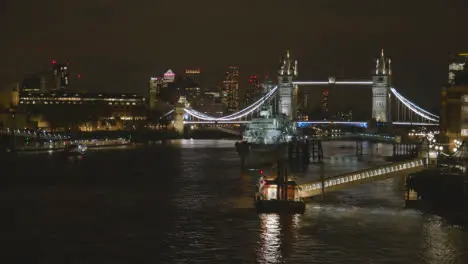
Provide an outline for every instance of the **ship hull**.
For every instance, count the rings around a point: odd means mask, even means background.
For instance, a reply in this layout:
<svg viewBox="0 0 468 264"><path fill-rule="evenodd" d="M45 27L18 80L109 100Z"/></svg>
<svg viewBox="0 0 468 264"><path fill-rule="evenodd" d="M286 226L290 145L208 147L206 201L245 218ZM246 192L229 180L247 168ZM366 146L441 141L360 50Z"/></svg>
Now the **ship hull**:
<svg viewBox="0 0 468 264"><path fill-rule="evenodd" d="M276 164L278 160L286 159L288 158L287 145L285 144L266 145L260 144L250 144L248 151L239 154L244 161L244 166L248 168L258 168L267 165L271 165Z"/></svg>
<svg viewBox="0 0 468 264"><path fill-rule="evenodd" d="M304 214L306 207L305 203L300 201L292 201L270 200L257 200L259 201L255 201L255 203L256 209L258 213L276 213L297 214Z"/></svg>

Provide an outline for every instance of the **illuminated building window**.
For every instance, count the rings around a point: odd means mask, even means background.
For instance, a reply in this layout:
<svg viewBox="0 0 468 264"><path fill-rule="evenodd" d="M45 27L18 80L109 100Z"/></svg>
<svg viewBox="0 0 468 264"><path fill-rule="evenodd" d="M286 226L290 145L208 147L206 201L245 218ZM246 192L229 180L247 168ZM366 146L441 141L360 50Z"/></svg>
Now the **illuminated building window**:
<svg viewBox="0 0 468 264"><path fill-rule="evenodd" d="M464 136L468 136L468 129L461 129L461 135Z"/></svg>

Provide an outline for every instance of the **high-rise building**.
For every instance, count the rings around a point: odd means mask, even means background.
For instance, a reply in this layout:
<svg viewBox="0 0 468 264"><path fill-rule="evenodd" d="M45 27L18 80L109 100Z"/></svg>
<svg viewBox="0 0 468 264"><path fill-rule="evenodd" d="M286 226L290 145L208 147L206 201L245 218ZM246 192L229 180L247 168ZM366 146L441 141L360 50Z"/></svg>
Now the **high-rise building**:
<svg viewBox="0 0 468 264"><path fill-rule="evenodd" d="M69 81L69 64L68 60L65 64L59 63L58 64L56 60L52 60L52 73L54 77L54 88L58 90L60 89L64 89L68 88L70 84Z"/></svg>
<svg viewBox="0 0 468 264"><path fill-rule="evenodd" d="M150 78L149 87L149 106L151 110L155 109L157 102L159 96L161 92L161 86L163 85L162 78L160 77L152 77Z"/></svg>
<svg viewBox="0 0 468 264"><path fill-rule="evenodd" d="M43 76L36 74L38 75L33 75L25 77L22 81L20 86L20 90L23 92L39 92L41 91L42 83L42 79L45 79L45 76Z"/></svg>
<svg viewBox="0 0 468 264"><path fill-rule="evenodd" d="M200 87L186 87L184 90L184 94L186 99L192 106L196 106L198 103L199 98L200 100L201 92Z"/></svg>
<svg viewBox="0 0 468 264"><path fill-rule="evenodd" d="M199 101L202 102L198 105L197 109L199 109L204 113L211 116L216 116L218 117L223 116L223 104L221 98L222 98L220 90L216 87L212 88L210 88L205 90L202 100Z"/></svg>
<svg viewBox="0 0 468 264"><path fill-rule="evenodd" d="M261 84L261 89L262 89L261 93L264 94L265 94L272 90L275 86L275 84L268 74L265 74L264 78ZM271 102L272 104L273 114L276 114L278 111L278 101L276 95Z"/></svg>
<svg viewBox="0 0 468 264"><path fill-rule="evenodd" d="M175 80L175 76L176 76L174 72L170 69L168 69L163 75L163 82L166 83L173 83Z"/></svg>
<svg viewBox="0 0 468 264"><path fill-rule="evenodd" d="M184 75L182 82L182 88L187 101L193 106L197 106L200 102L202 92L201 90L200 69L186 69Z"/></svg>
<svg viewBox="0 0 468 264"><path fill-rule="evenodd" d="M323 90L321 94L320 103L321 115L322 119L326 119L328 118L329 106L329 91L325 89L326 90Z"/></svg>
<svg viewBox="0 0 468 264"><path fill-rule="evenodd" d="M186 69L185 71L184 78L187 82L191 84L190 86L194 86L201 87L201 70L199 69Z"/></svg>
<svg viewBox="0 0 468 264"><path fill-rule="evenodd" d="M261 95L261 89L262 89L258 78L254 75L255 76L250 76L249 81L246 92L245 93L245 105L248 106L255 102Z"/></svg>
<svg viewBox="0 0 468 264"><path fill-rule="evenodd" d="M229 66L225 74L225 77L223 83L223 88L222 92L223 98L223 102L225 106L228 113L236 112L239 108L239 68L235 66Z"/></svg>
<svg viewBox="0 0 468 264"><path fill-rule="evenodd" d="M464 71L465 68L468 67L467 63L468 61L468 53L461 53L457 54L451 54L450 57L449 70L449 74L448 81L449 85L454 85L455 83L457 74Z"/></svg>

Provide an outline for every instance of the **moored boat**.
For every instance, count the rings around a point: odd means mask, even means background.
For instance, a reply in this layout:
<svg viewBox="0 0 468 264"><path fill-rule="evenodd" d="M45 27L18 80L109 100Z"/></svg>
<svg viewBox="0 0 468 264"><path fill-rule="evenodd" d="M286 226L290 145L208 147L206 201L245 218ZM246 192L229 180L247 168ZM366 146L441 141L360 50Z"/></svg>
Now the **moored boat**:
<svg viewBox="0 0 468 264"><path fill-rule="evenodd" d="M292 177L289 177L287 182L285 184L285 188L281 188L280 184L277 179L277 177L273 177L261 176L256 186L255 199L255 203L258 213L280 213L301 214L305 212L305 202L299 197L300 188L296 182ZM285 195L280 193L285 190ZM282 195L283 199L280 199Z"/></svg>
<svg viewBox="0 0 468 264"><path fill-rule="evenodd" d="M85 153L87 149L87 146L82 144L76 143L72 144L70 144L66 146L65 145L64 152L66 154L70 154L68 155L77 154L81 155Z"/></svg>
<svg viewBox="0 0 468 264"><path fill-rule="evenodd" d="M279 159L287 158L287 144L296 134L296 130L294 122L288 121L285 115L272 116L272 105L265 105L260 108L259 116L252 119L251 123L248 124L243 134L243 138L242 142L236 144L236 149L243 162L243 165L249 167L254 167L274 163Z"/></svg>

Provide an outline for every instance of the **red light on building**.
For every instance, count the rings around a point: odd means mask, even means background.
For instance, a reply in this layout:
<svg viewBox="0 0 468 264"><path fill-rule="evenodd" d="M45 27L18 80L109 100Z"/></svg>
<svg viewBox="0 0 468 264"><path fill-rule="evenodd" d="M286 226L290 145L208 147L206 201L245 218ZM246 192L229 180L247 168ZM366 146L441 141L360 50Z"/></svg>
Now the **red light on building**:
<svg viewBox="0 0 468 264"><path fill-rule="evenodd" d="M82 75L80 74L77 75L78 79L81 79Z"/></svg>
<svg viewBox="0 0 468 264"><path fill-rule="evenodd" d="M52 61L52 64L56 64L56 60L54 58Z"/></svg>

